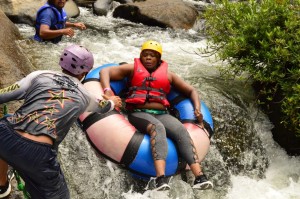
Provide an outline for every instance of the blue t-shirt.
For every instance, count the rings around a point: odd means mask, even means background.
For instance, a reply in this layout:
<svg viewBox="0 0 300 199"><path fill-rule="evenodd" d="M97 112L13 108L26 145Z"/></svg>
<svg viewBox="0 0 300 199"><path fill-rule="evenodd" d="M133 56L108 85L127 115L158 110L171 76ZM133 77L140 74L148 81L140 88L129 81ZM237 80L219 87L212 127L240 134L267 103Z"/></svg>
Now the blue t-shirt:
<svg viewBox="0 0 300 199"><path fill-rule="evenodd" d="M39 14L40 24L44 24L49 26L50 28L56 24L57 24L57 19L56 15L52 9L51 8L47 8L44 10Z"/></svg>
<svg viewBox="0 0 300 199"><path fill-rule="evenodd" d="M61 29L65 28L65 24L67 20L67 15L64 9L59 10L52 6L51 7L47 4L46 4L42 7L41 7L37 13L36 23L35 28L36 28L36 32L34 36L34 39L41 42L44 41L50 41L54 43L59 43L57 42L61 41L62 35L52 39L46 40L42 39L39 34L40 28L40 27L42 24L47 25L49 26L50 30L54 30Z"/></svg>

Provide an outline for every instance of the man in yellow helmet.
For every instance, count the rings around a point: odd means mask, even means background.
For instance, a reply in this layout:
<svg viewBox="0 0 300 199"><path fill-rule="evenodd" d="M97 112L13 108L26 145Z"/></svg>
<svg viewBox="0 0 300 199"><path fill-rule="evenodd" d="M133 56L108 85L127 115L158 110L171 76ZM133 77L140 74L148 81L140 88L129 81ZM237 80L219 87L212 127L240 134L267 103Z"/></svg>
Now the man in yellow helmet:
<svg viewBox="0 0 300 199"><path fill-rule="evenodd" d="M141 132L147 132L151 138L151 143L152 155L156 172L156 190L165 190L170 189L168 183L169 179L165 176L166 158L168 149L167 142L167 137L171 137L177 145L181 155L189 165L196 178L194 182L193 188L200 189L212 188L213 184L208 180L201 170L198 157L192 140L186 129L180 121L168 113L167 108L171 105L165 96L170 92L171 86L192 100L199 125L203 127L203 118L201 113L199 96L195 88L188 84L174 73L168 70L168 65L165 61L161 60L162 52L162 45L155 41L147 41L142 45L140 58L134 58L134 64L126 64L115 67L109 67L101 70L101 83L107 96L114 95L110 88L110 80L121 80L127 77L130 83L129 93L125 101L126 107L129 111L128 120Z"/></svg>

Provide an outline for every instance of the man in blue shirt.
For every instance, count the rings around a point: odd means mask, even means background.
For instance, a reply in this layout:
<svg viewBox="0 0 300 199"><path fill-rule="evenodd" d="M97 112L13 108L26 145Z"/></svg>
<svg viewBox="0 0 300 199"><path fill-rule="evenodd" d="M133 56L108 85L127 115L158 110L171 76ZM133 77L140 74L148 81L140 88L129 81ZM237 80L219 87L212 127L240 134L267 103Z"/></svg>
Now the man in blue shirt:
<svg viewBox="0 0 300 199"><path fill-rule="evenodd" d="M67 22L67 14L64 9L67 0L48 0L47 3L40 8L37 13L36 20L36 26L35 24L36 33L34 37L34 39L41 42L44 41L49 41L53 43L57 43L61 40L63 35L66 35L72 37L74 36L74 27L82 30L86 29L86 26L82 23L81 22L75 23Z"/></svg>

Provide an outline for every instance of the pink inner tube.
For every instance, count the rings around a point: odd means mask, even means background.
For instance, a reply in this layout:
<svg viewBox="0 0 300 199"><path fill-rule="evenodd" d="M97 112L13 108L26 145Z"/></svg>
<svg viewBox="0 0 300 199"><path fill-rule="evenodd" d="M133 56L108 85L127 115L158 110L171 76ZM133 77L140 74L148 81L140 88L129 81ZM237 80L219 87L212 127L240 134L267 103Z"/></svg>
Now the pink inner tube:
<svg viewBox="0 0 300 199"><path fill-rule="evenodd" d="M90 140L97 149L102 153L106 155L117 162L120 162L123 156L125 150L132 137L136 130L128 121L123 115L119 114L114 114L106 117L96 122L89 127L86 132ZM85 87L99 99L102 99L103 90L99 82L92 81L84 84ZM84 112L79 118L81 122L88 116L92 113Z"/></svg>

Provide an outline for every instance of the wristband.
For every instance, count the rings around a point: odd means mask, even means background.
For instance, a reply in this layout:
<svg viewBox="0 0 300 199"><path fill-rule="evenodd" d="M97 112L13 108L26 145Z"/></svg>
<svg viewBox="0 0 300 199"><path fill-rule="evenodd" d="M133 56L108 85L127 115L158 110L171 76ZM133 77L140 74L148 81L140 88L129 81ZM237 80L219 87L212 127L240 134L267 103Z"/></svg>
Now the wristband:
<svg viewBox="0 0 300 199"><path fill-rule="evenodd" d="M111 104L110 110L109 111L113 110L115 107L115 102L114 104L113 100L108 100Z"/></svg>
<svg viewBox="0 0 300 199"><path fill-rule="evenodd" d="M111 91L111 88L107 88L109 87L105 88L104 88L103 92L105 93L107 91Z"/></svg>

